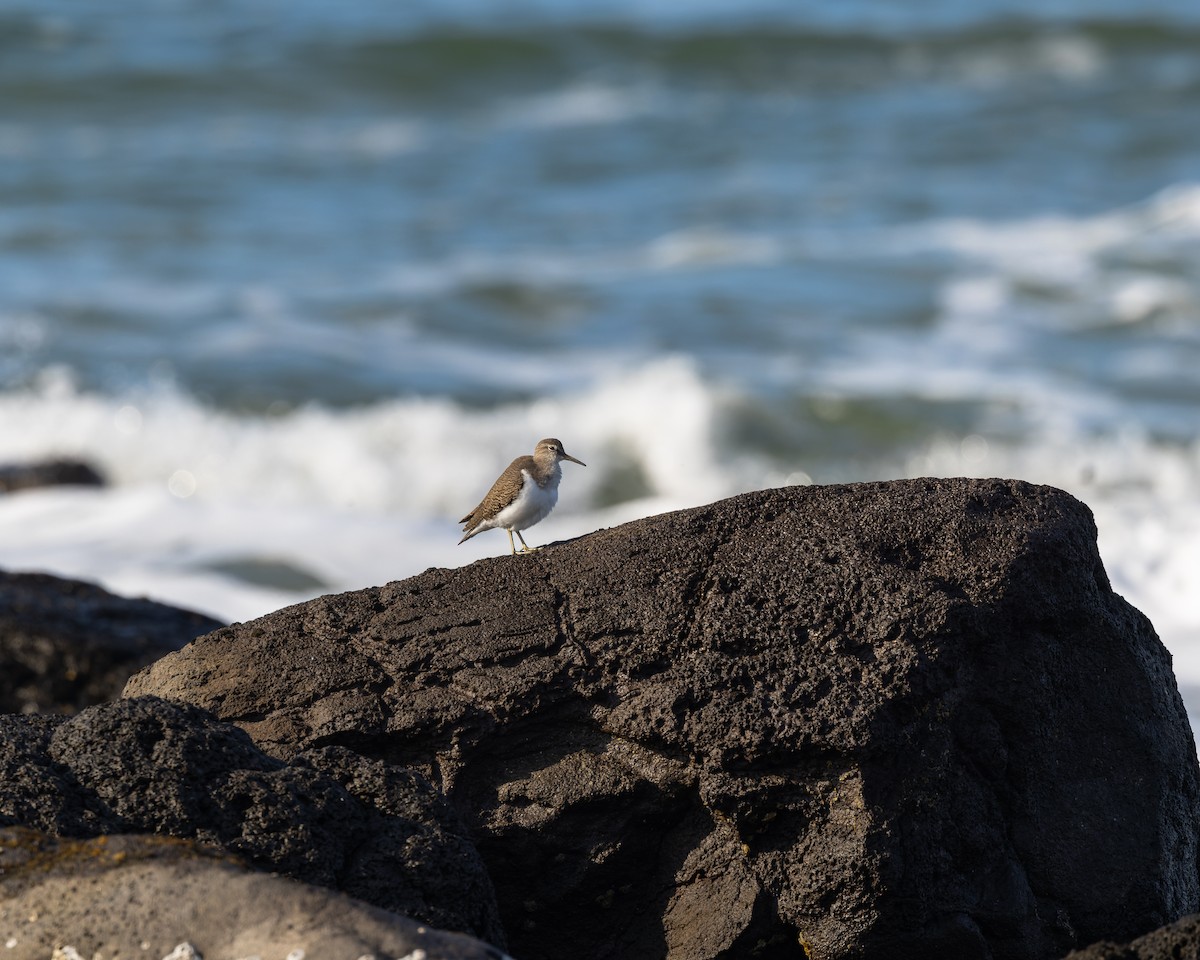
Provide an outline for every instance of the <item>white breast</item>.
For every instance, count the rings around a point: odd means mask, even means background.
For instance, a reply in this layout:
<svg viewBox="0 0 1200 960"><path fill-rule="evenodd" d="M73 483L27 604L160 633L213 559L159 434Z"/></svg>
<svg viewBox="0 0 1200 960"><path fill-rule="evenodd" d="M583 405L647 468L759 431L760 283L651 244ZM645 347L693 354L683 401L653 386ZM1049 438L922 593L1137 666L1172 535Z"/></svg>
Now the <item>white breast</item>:
<svg viewBox="0 0 1200 960"><path fill-rule="evenodd" d="M521 491L516 500L497 514L492 525L498 528L520 531L524 530L544 519L556 505L558 494L558 482L561 476L560 471L553 475L544 487L539 487L527 470L521 472L524 480Z"/></svg>

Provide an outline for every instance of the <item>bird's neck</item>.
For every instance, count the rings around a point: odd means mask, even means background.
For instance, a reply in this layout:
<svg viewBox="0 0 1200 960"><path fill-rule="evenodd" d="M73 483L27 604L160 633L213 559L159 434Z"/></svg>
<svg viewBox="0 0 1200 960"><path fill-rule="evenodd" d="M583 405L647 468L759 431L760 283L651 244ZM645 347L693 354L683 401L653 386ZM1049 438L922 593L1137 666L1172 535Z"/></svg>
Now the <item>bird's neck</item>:
<svg viewBox="0 0 1200 960"><path fill-rule="evenodd" d="M561 466L557 459L552 460L535 460L535 471L534 478L540 487L547 488L557 488L562 475Z"/></svg>

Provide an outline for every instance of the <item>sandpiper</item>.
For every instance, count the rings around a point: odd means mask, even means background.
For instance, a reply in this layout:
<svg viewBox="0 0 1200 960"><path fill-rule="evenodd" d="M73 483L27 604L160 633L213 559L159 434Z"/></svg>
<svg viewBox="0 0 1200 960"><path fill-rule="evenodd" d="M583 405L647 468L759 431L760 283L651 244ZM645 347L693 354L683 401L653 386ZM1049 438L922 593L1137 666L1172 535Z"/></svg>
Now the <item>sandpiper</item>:
<svg viewBox="0 0 1200 960"><path fill-rule="evenodd" d="M459 521L465 526L460 544L481 532L495 528L507 529L513 555L519 553L512 538L515 531L522 544L521 553L530 553L539 548L529 548L520 532L545 518L557 503L562 459L585 466L583 462L565 452L560 440L549 438L538 441L532 456L521 456L512 461L492 486L478 506Z"/></svg>

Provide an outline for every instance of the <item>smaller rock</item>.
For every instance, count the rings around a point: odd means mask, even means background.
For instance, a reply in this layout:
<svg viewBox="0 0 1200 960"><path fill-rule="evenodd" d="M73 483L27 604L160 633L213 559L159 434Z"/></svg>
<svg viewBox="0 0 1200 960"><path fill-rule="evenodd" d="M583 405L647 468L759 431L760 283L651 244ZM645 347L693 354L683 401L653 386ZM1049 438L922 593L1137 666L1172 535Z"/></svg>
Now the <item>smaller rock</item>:
<svg viewBox="0 0 1200 960"><path fill-rule="evenodd" d="M42 574L0 572L0 713L74 713L87 706L117 698L130 675L193 639L220 627L222 623L204 615L144 599L121 597L89 583Z"/></svg>
<svg viewBox="0 0 1200 960"><path fill-rule="evenodd" d="M1126 944L1118 944L1107 941L1102 941L1068 954L1065 960L1198 960L1200 956L1200 914L1193 914L1153 931Z"/></svg>
<svg viewBox="0 0 1200 960"><path fill-rule="evenodd" d="M60 459L28 464L0 465L0 493L52 486L67 485L100 487L105 485L104 477L93 467L84 461L68 459Z"/></svg>
<svg viewBox="0 0 1200 960"><path fill-rule="evenodd" d="M168 960L294 956L336 958L425 956L426 960L505 960L502 951L468 936L433 929L335 892L253 870L194 842L144 835L103 836L87 840L57 840L36 831L12 828L0 830L0 929L9 934L4 960L81 960L93 956L158 957Z"/></svg>
<svg viewBox="0 0 1200 960"><path fill-rule="evenodd" d="M297 754L289 764L264 754L243 731L197 708L142 697L93 706L75 716L0 716L0 824L32 828L62 837L155 833L212 844L263 870L276 871L423 921L433 927L463 931L500 944L504 941L491 882L464 826L435 787L414 771L358 755L344 747L317 748Z"/></svg>

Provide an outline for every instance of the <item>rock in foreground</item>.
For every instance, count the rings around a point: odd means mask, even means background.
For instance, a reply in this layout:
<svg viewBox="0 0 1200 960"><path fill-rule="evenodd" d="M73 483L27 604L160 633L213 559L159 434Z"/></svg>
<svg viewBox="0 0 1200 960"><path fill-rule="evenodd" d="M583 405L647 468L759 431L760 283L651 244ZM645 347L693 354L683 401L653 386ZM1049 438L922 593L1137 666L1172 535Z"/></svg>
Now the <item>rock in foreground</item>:
<svg viewBox="0 0 1200 960"><path fill-rule="evenodd" d="M1106 942L1096 943L1085 949L1071 952L1065 960L1200 960L1200 915L1192 915L1138 938L1130 943L1122 945Z"/></svg>
<svg viewBox="0 0 1200 960"><path fill-rule="evenodd" d="M626 958L1046 958L1103 938L1128 939L1197 909L1197 766L1191 733L1165 651L1147 620L1110 590L1088 508L1061 491L1010 481L919 481L765 491L608 530L525 557L506 556L373 589L315 600L201 638L133 678L125 691L198 703L240 726L279 757L331 743L424 770L468 821L495 883L511 951L524 960Z"/></svg>
<svg viewBox="0 0 1200 960"><path fill-rule="evenodd" d="M0 713L74 712L87 706L116 698L131 674L199 635L216 629L223 624L203 615L147 600L120 597L92 584L43 574L0 572Z"/></svg>
<svg viewBox="0 0 1200 960"><path fill-rule="evenodd" d="M95 706L71 718L0 716L0 826L19 825L67 839L151 832L206 843L242 858L247 864L341 891L377 906L439 927L468 932L503 943L491 884L473 846L437 791L418 774L333 747L297 754L288 764L264 755L239 728L215 720L199 709L145 698Z"/></svg>
<svg viewBox="0 0 1200 960"><path fill-rule="evenodd" d="M160 958L171 954L180 942L190 943L205 958L306 956L323 960L352 960L368 955L382 957L423 956L430 960L502 960L504 954L473 938L432 930L337 893L248 869L192 843L164 838L130 835L71 841L55 840L37 832L11 827L0 831L0 931L4 931L4 956L10 960L48 960L56 947L71 946L79 956Z"/></svg>

